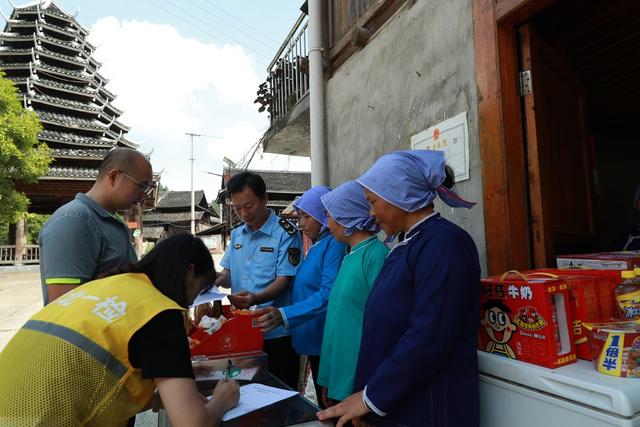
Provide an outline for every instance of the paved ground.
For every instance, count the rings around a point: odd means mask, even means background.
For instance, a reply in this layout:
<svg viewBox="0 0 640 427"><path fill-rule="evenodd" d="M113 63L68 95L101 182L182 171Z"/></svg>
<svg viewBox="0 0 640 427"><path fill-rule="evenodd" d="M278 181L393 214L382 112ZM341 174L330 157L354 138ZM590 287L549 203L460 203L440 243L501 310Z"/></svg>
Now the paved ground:
<svg viewBox="0 0 640 427"><path fill-rule="evenodd" d="M5 272L0 267L0 352L20 327L36 312L42 308L42 299L39 272Z"/></svg>

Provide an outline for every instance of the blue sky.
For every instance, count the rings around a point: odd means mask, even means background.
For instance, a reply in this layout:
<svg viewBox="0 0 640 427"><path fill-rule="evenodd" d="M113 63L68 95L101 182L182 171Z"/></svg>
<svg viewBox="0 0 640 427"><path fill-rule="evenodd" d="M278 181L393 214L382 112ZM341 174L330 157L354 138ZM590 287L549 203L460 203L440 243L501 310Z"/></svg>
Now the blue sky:
<svg viewBox="0 0 640 427"><path fill-rule="evenodd" d="M206 42L240 44L246 48L248 54L265 68L300 13L299 8L303 1L283 0L268 1L262 0L108 0L55 0L68 13L78 12L78 21L89 29L97 21L107 16L113 16L123 20L135 20L169 24L177 29L182 35ZM8 14L12 9L10 1L1 1L3 13ZM13 1L18 6L27 2Z"/></svg>
<svg viewBox="0 0 640 427"><path fill-rule="evenodd" d="M267 115L258 113L253 101L258 84L266 78L266 67L300 14L301 0L260 1L256 0L108 0L55 0L68 13L78 12L77 20L91 32L90 41L97 46L95 57L104 64L99 71L111 81L106 87L117 95L114 104L125 111L120 121L132 127L128 137L141 144L141 151L152 152L154 170L163 171L162 182L175 190L189 190L188 142L185 131L221 137L197 139L195 144L196 170L194 178L196 189L205 188L208 200L215 196L220 179L203 171L220 173L224 155L237 161L246 153L268 127ZM309 170L308 159L264 154L256 156L251 168ZM0 6L6 16L13 8L8 0L0 0ZM26 2L14 1L18 6Z"/></svg>

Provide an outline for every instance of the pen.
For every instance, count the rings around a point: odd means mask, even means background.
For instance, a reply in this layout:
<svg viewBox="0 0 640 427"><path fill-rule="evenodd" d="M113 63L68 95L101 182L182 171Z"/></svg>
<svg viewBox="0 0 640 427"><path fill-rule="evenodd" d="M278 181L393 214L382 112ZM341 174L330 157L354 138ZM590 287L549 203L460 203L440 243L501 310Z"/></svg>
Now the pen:
<svg viewBox="0 0 640 427"><path fill-rule="evenodd" d="M227 367L225 371L225 381L229 379L231 375L231 372L232 362L229 358L228 361Z"/></svg>

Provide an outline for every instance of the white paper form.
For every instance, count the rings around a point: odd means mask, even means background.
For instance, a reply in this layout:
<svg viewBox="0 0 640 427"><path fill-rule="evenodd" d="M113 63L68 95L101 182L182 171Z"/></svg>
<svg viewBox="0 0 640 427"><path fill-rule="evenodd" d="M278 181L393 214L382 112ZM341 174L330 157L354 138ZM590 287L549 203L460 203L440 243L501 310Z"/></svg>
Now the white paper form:
<svg viewBox="0 0 640 427"><path fill-rule="evenodd" d="M225 298L227 294L220 292L217 286L214 286L206 293L198 295L191 306L194 307L199 305L217 300L221 300Z"/></svg>
<svg viewBox="0 0 640 427"><path fill-rule="evenodd" d="M254 383L240 387L240 398L237 406L227 411L223 416L222 420L227 421L241 416L298 394L298 392L290 390L286 390L268 386L262 384ZM209 399L213 397L212 395Z"/></svg>

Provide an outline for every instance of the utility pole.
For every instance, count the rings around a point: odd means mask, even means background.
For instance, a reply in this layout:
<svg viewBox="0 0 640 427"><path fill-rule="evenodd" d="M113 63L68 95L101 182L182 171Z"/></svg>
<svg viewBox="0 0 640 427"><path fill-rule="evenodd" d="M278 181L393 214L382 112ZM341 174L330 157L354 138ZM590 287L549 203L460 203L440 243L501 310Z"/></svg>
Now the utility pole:
<svg viewBox="0 0 640 427"><path fill-rule="evenodd" d="M215 138L222 139L221 137L209 135L199 134L187 132L186 135L190 137L190 159L189 157L191 168L191 220L190 222L191 226L190 228L191 234L195 236L195 204L194 181L194 137L200 137Z"/></svg>

